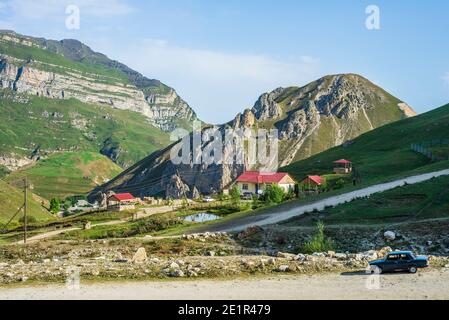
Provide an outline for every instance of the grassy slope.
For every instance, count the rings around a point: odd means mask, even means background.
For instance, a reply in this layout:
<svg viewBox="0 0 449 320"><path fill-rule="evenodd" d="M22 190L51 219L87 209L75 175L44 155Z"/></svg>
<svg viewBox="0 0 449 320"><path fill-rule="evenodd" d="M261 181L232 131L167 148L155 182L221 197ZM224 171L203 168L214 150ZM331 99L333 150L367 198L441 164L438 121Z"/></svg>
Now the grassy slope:
<svg viewBox="0 0 449 320"><path fill-rule="evenodd" d="M33 191L37 194L47 199L55 198L64 198L71 195L77 195L86 193L96 186L105 182L105 180L109 180L121 172L121 168L114 163L109 159L97 153L87 152L65 152L67 153L55 154L46 159L38 162L36 166L17 172L13 173L5 179L13 185L19 185L24 176L27 176L30 182L34 187Z"/></svg>
<svg viewBox="0 0 449 320"><path fill-rule="evenodd" d="M385 192L376 194L367 199L356 200L350 203L327 209L319 214L311 214L291 220L287 225L313 225L318 218L323 221L328 225L367 224L384 224L417 220L440 218L449 218L449 203L447 199L449 195L449 177L445 176L421 183L398 188Z"/></svg>
<svg viewBox="0 0 449 320"><path fill-rule="evenodd" d="M332 171L333 161L343 158L352 160L357 170L361 173L363 182L378 181L380 177L386 180L391 176L396 176L416 169L425 167L431 163L427 158L410 150L411 144L436 139L444 139L449 137L449 105L440 108L419 116L396 122L371 131L354 140L353 144L346 147L340 146L321 153L305 160L299 161L281 169L290 173L296 178L300 179L309 174L325 174Z"/></svg>
<svg viewBox="0 0 449 320"><path fill-rule="evenodd" d="M23 191L19 189L13 187L8 184L4 181L0 180L0 223L2 224L7 222L17 211L22 205L24 200ZM28 214L35 217L39 220L52 220L53 216L45 209L42 206L42 200L38 197L30 193L29 192L28 203ZM20 214L16 217L15 221L21 218L24 214Z"/></svg>
<svg viewBox="0 0 449 320"><path fill-rule="evenodd" d="M36 97L23 97L30 102L24 103L17 101L17 96L9 91L4 91L0 101L0 111L4 120L0 122L0 153L13 153L28 157L34 149L39 146L41 150L72 150L72 149L98 152L103 148L105 140L110 139L116 148L121 150L117 162L124 165L129 165L168 144L168 136L155 127L150 126L140 114L130 111L116 110L106 107L84 104L74 99L66 100L54 100ZM87 121L87 126L83 129L77 129L72 123L79 119ZM52 113L57 112L63 115L63 118L43 117L44 112Z"/></svg>

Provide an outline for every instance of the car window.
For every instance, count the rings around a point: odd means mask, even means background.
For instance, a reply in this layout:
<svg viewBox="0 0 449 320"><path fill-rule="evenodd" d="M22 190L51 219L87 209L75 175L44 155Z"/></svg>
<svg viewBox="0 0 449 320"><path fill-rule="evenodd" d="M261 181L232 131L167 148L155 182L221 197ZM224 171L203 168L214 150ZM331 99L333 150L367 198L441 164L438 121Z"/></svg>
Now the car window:
<svg viewBox="0 0 449 320"><path fill-rule="evenodd" d="M399 255L389 255L387 259L387 260L391 261L395 261L399 260Z"/></svg>

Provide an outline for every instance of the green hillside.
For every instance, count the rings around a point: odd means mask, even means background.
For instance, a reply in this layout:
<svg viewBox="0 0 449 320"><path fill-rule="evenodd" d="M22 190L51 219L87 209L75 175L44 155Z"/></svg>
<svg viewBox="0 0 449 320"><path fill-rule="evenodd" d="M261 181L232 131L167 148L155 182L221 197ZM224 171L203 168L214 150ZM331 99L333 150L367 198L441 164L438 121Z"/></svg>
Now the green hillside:
<svg viewBox="0 0 449 320"><path fill-rule="evenodd" d="M135 112L115 109L82 103L75 99L65 100L56 100L39 97L20 95L8 90L2 90L0 94L0 110L2 117L0 124L0 150L2 154L12 153L18 155L28 157L37 150L42 154L59 150L72 151L81 150L85 151L98 152L105 154L122 166L129 166L151 153L165 146L170 142L167 134L149 124L144 117Z"/></svg>
<svg viewBox="0 0 449 320"><path fill-rule="evenodd" d="M314 174L325 174L332 171L334 161L343 158L353 161L355 168L360 174L364 184L373 181L387 180L391 176L405 174L409 171L415 170L426 171L426 166L433 164L430 159L411 150L411 144L444 139L449 139L449 105L447 105L422 115L392 123L369 132L357 138L350 143L334 148L293 164L281 169L290 173L296 178L300 179L307 175ZM445 161L440 165L445 167ZM445 145L439 149L444 150Z"/></svg>
<svg viewBox="0 0 449 320"><path fill-rule="evenodd" d="M0 180L0 224L2 225L8 221L17 211L23 204L24 197L22 189L18 189L11 186L4 181ZM48 220L55 219L46 209L42 207L42 199L31 193L29 193L28 200L28 215L35 217L39 221ZM21 213L13 220L17 222L24 214Z"/></svg>
<svg viewBox="0 0 449 320"><path fill-rule="evenodd" d="M440 218L449 218L449 202L447 201L449 194L449 176L444 176L417 184L409 185L373 195L369 198L356 200L349 203L326 209L318 214L307 214L301 217L296 218L286 223L287 225L312 226L318 219L322 221L327 225L351 225L388 224Z"/></svg>
<svg viewBox="0 0 449 320"><path fill-rule="evenodd" d="M31 185L33 186L33 192L47 199L58 198L64 198L68 196L84 194L97 186L106 182L120 173L122 169L108 158L97 153L89 152L67 152L53 155L46 159L40 161L33 167L13 173L5 179L13 185L19 187L22 183L23 178L27 176Z"/></svg>

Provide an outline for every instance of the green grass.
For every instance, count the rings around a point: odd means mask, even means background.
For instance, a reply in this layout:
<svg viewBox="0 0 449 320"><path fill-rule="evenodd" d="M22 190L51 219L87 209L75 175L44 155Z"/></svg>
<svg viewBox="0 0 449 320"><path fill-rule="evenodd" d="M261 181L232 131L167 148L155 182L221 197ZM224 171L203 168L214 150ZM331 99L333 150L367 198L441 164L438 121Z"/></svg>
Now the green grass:
<svg viewBox="0 0 449 320"><path fill-rule="evenodd" d="M75 195L86 194L95 187L114 177L120 173L122 169L108 158L97 153L89 152L66 152L53 155L46 159L40 161L33 167L10 174L6 179L9 182L14 185L19 185L25 176L33 186L33 191L37 194L47 199L58 198L63 199L69 196Z"/></svg>
<svg viewBox="0 0 449 320"><path fill-rule="evenodd" d="M2 225L8 221L18 210L23 205L24 199L23 189L18 189L8 184L4 181L0 180L0 224ZM39 198L30 192L28 196L28 215L35 217L39 221L49 221L55 219L42 205L43 200ZM23 217L23 213L20 213L13 221L17 223L20 218Z"/></svg>
<svg viewBox="0 0 449 320"><path fill-rule="evenodd" d="M316 219L322 220L326 225L349 225L354 224L358 225L381 224L385 224L443 218L449 218L449 203L447 200L449 197L449 176L444 176L417 184L409 185L373 195L366 199L355 200L349 203L326 209L318 214L309 214L302 217L296 218L286 223L286 225L311 226Z"/></svg>
<svg viewBox="0 0 449 320"><path fill-rule="evenodd" d="M407 173L420 168L424 168L432 163L429 159L410 150L411 144L425 140L440 139L449 137L449 105L440 108L419 116L403 120L378 128L355 139L353 144L346 147L342 146L336 147L301 161L296 162L280 170L288 172L299 180L308 175L315 174L324 175L332 172L334 161L343 158L352 160L356 169L361 174L363 183L368 183Z"/></svg>
<svg viewBox="0 0 449 320"><path fill-rule="evenodd" d="M74 99L66 100L54 100L45 98L24 96L29 102L17 101L18 96L7 90L0 93L0 110L3 119L0 123L0 154L16 154L22 156L29 156L37 148L43 151L68 150L79 150L95 152L106 150L113 154L117 163L122 166L127 167L151 153L169 144L168 134L150 125L142 115L131 111L117 110L102 106L85 104ZM78 120L85 121L86 126L79 129L75 125ZM56 112L62 114L64 118L55 118L50 115ZM44 112L49 112L50 118L44 117Z"/></svg>

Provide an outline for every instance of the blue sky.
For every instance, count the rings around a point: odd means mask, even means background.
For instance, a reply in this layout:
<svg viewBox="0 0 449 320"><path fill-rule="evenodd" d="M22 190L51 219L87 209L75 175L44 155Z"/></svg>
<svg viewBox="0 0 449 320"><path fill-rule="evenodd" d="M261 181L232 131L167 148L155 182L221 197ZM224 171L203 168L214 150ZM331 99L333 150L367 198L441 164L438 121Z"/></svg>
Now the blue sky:
<svg viewBox="0 0 449 320"><path fill-rule="evenodd" d="M424 112L449 102L449 2L443 0L425 1L372 1L344 0L340 1L258 0L145 0L0 0L0 27L14 30L24 34L55 39L74 38L83 41L94 49L123 62L151 78L156 78L173 87L197 112L202 119L216 124L228 121L245 108L251 107L260 94L280 86L303 85L327 74L344 73L357 73L366 77L409 104L419 112ZM67 30L65 9L70 3L80 7L81 21L80 30ZM364 26L367 15L365 10L368 5L377 5L380 10L380 30L369 30Z"/></svg>

